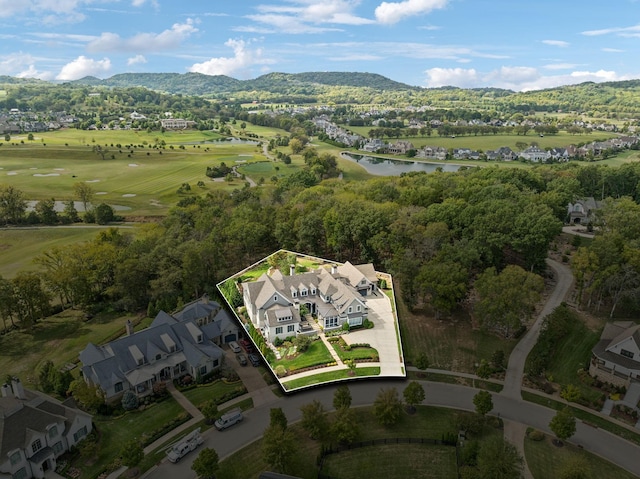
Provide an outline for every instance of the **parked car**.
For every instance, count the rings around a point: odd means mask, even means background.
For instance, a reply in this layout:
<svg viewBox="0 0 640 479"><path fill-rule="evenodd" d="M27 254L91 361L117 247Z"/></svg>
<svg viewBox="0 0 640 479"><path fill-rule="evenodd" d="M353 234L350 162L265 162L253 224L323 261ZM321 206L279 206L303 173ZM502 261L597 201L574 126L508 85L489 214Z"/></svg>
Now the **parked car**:
<svg viewBox="0 0 640 479"><path fill-rule="evenodd" d="M259 356L257 354L253 354L253 353L248 355L248 358L252 365L255 367L259 366L261 361Z"/></svg>
<svg viewBox="0 0 640 479"><path fill-rule="evenodd" d="M241 366L245 366L248 364L247 359L247 358L244 354L240 353L238 354L236 354L236 358L239 363Z"/></svg>
<svg viewBox="0 0 640 479"><path fill-rule="evenodd" d="M242 421L243 419L242 411L238 408L222 415L219 419L215 421L214 426L220 431L225 429L236 424L237 423Z"/></svg>
<svg viewBox="0 0 640 479"><path fill-rule="evenodd" d="M251 353L255 351L255 350L252 343L248 340L246 339L242 339L238 341L242 347L247 353Z"/></svg>
<svg viewBox="0 0 640 479"><path fill-rule="evenodd" d="M182 457L194 450L204 442L200 434L200 427L186 436L180 441L171 446L166 450L166 454L170 462L175 463L179 462Z"/></svg>
<svg viewBox="0 0 640 479"><path fill-rule="evenodd" d="M228 344L232 352L233 351L235 353L241 353L242 351L242 350L239 345L236 341L232 341L228 343Z"/></svg>

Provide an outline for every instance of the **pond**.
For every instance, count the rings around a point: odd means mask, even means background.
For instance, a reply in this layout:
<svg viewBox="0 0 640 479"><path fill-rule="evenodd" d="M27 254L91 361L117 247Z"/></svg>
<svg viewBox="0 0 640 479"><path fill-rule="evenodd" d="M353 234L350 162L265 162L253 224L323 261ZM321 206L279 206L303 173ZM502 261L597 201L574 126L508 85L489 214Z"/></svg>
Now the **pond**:
<svg viewBox="0 0 640 479"><path fill-rule="evenodd" d="M242 139L234 137L228 137L212 140L201 140L199 141L185 142L181 144L187 145L210 144L219 144L223 143L228 144L240 144L257 145L261 142L254 140L250 140Z"/></svg>
<svg viewBox="0 0 640 479"><path fill-rule="evenodd" d="M428 163L422 161L390 159L344 152L340 155L344 159L357 163L366 169L368 173L375 175L386 176L398 176L403 173L414 172L426 172L430 173L436 171L439 167L443 171L457 171L463 165L453 164Z"/></svg>

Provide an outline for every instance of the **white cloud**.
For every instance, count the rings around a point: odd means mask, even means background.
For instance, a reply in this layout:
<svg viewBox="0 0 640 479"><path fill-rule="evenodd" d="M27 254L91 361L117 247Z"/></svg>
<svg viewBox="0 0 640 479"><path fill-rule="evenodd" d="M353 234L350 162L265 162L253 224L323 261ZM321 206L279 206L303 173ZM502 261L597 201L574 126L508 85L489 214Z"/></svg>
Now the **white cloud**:
<svg viewBox="0 0 640 479"><path fill-rule="evenodd" d="M51 79L52 75L51 72L37 70L35 65L38 59L34 58L32 55L21 52L17 52L3 56L0 62L0 75L4 75L15 76L21 78L37 78L45 80Z"/></svg>
<svg viewBox="0 0 640 479"><path fill-rule="evenodd" d="M601 48L601 51L611 53L621 53L625 51L621 49L611 48L603 47L605 48Z"/></svg>
<svg viewBox="0 0 640 479"><path fill-rule="evenodd" d="M39 18L45 23L66 23L80 21L86 17L78 11L79 8L92 2L94 0L22 0L18 1L8 0L0 0L0 17L11 17L19 15L28 15L32 18Z"/></svg>
<svg viewBox="0 0 640 479"><path fill-rule="evenodd" d="M383 57L377 55L367 54L358 55L356 54L344 54L346 55L336 56L328 59L334 61L379 61L383 59Z"/></svg>
<svg viewBox="0 0 640 479"><path fill-rule="evenodd" d="M197 63L188 68L189 71L201 73L209 75L224 75L231 76L237 74L243 76L250 71L251 67L255 65L262 65L274 63L272 60L263 58L263 54L262 49L250 49L249 47L251 42L235 39L229 39L225 44L225 46L232 48L234 53L234 57L217 57L201 63Z"/></svg>
<svg viewBox="0 0 640 479"><path fill-rule="evenodd" d="M95 60L84 56L80 56L64 66L56 77L57 80L69 81L79 79L88 76L101 76L107 73L111 70L111 62L107 57L102 60Z"/></svg>
<svg viewBox="0 0 640 479"><path fill-rule="evenodd" d="M142 55L139 54L135 56L128 58L127 63L128 66L130 66L138 64L142 64L147 63L147 62L146 58Z"/></svg>
<svg viewBox="0 0 640 479"><path fill-rule="evenodd" d="M306 34L321 33L329 31L336 31L336 28L318 26L327 24L340 25L358 25L373 24L373 20L354 15L354 10L360 2L359 0L327 0L320 2L313 0L289 0L288 5L260 5L256 8L259 13L244 17L262 25L260 26L241 26L234 29L237 31L271 33Z"/></svg>
<svg viewBox="0 0 640 479"><path fill-rule="evenodd" d="M640 32L640 24L628 27L614 27L603 29L591 30L582 32L582 35L591 36L596 36L607 35L615 33L621 36L629 36L629 33Z"/></svg>
<svg viewBox="0 0 640 479"><path fill-rule="evenodd" d="M43 80L49 80L53 79L53 74L49 71L38 71L32 63L28 68L28 69L18 73L15 77L22 78L35 78Z"/></svg>
<svg viewBox="0 0 640 479"><path fill-rule="evenodd" d="M158 34L154 33L141 33L125 40L116 33L107 32L103 32L101 36L90 42L87 47L88 51L93 52L115 51L119 52L142 51L163 51L178 48L182 42L190 36L199 31L194 25L195 21L189 18L185 23L176 23L170 28Z"/></svg>
<svg viewBox="0 0 640 479"><path fill-rule="evenodd" d="M596 71L574 71L568 74L556 75L542 75L536 68L521 66L514 67L502 67L487 73L481 73L474 69L450 68L433 68L426 71L426 87L455 86L463 88L478 87L494 87L522 91L536 90L591 81L598 82L627 80L635 77L631 75L621 75L613 71L600 70Z"/></svg>
<svg viewBox="0 0 640 479"><path fill-rule="evenodd" d="M475 69L451 68L431 68L425 72L427 75L427 87L456 86L464 88L477 86L479 78L478 73Z"/></svg>
<svg viewBox="0 0 640 479"><path fill-rule="evenodd" d="M427 14L436 9L441 9L447 6L449 0L406 0L399 2L382 2L375 10L375 16L379 23L386 24L394 24L408 17L419 15Z"/></svg>
<svg viewBox="0 0 640 479"><path fill-rule="evenodd" d="M562 48L566 48L570 45L568 42L559 40L542 40L542 44L543 43L547 45L554 46Z"/></svg>
<svg viewBox="0 0 640 479"><path fill-rule="evenodd" d="M567 63L553 63L551 64L547 64L542 67L548 70L567 70L576 68L579 64Z"/></svg>

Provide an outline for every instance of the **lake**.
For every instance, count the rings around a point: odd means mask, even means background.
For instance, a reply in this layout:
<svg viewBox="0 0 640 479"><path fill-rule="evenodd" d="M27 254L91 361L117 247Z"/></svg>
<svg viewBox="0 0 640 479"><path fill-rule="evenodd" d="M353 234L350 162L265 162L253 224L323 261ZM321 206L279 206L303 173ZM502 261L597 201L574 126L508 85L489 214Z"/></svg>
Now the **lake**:
<svg viewBox="0 0 640 479"><path fill-rule="evenodd" d="M462 165L454 164L429 163L420 161L390 159L350 153L342 153L341 158L354 162L365 168L369 174L384 176L398 176L403 173L414 172L425 172L430 173L436 171L437 167L445 171L457 171Z"/></svg>

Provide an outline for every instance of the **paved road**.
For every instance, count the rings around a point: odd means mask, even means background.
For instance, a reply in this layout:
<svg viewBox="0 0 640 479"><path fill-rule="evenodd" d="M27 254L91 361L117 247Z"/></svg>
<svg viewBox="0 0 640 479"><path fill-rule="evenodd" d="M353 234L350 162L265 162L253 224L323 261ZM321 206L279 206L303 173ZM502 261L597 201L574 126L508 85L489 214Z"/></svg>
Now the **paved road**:
<svg viewBox="0 0 640 479"><path fill-rule="evenodd" d="M316 399L322 402L327 410L331 409L335 387L329 386L315 389L283 398L276 403L260 406L246 413L245 419L242 423L223 432L211 430L204 433L205 442L204 447L213 447L222 459L255 440L260 438L269 421L269 407L282 407L290 423L301 419L299 407ZM614 435L578 422L576 434L570 442L583 446L585 450L592 452L640 476L640 448ZM549 433L548 425L555 411L515 398L493 394L494 408L493 413L505 419L522 423ZM448 407L465 410L474 410L473 397L479 390L469 387L443 383L423 382L427 399L424 404ZM368 380L350 384L354 406L370 405L381 388L396 387L401 390L407 385L407 380ZM197 456L197 451L184 458L179 464L171 464L165 460L157 467L149 471L145 477L155 479L196 478L190 468L193 461Z"/></svg>
<svg viewBox="0 0 640 479"><path fill-rule="evenodd" d="M531 350L537 341L544 318L548 315L565 300L567 294L573 282L573 277L569 267L551 259L547 259L547 265L554 270L556 278L556 284L545 305L539 314L537 319L523 338L518 343L513 350L509 358L507 371L505 376L504 387L501 394L508 397L515 398L521 398L521 390L525 361Z"/></svg>

